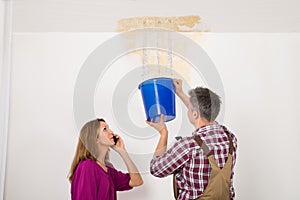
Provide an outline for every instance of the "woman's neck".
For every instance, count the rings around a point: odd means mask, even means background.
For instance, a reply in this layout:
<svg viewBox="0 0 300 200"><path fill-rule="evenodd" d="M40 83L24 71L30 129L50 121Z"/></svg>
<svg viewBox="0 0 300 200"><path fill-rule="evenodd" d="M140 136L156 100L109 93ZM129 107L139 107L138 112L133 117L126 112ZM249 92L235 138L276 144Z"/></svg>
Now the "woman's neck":
<svg viewBox="0 0 300 200"><path fill-rule="evenodd" d="M107 154L108 150L109 147L104 146L100 146L98 147L99 153L97 159L98 161L105 164L105 158Z"/></svg>

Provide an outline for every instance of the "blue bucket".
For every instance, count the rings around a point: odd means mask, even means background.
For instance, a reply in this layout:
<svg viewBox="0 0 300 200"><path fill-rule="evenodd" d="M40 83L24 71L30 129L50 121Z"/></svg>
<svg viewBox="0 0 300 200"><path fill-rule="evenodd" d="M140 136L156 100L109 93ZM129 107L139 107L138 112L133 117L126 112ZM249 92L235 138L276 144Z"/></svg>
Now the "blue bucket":
<svg viewBox="0 0 300 200"><path fill-rule="evenodd" d="M142 96L145 111L147 120L153 122L159 122L160 120L160 114L164 114L165 118L164 119L165 122L173 120L176 116L175 103L175 93L174 89L173 80L170 78L155 78L144 81L140 84L138 88L140 89Z"/></svg>

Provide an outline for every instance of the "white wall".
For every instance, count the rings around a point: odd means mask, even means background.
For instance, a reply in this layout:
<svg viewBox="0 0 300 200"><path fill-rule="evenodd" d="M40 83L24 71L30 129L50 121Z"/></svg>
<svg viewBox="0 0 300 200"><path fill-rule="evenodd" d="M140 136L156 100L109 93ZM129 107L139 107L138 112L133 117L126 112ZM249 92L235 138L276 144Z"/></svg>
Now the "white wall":
<svg viewBox="0 0 300 200"><path fill-rule="evenodd" d="M6 169L7 140L8 136L9 105L10 83L11 56L11 47L12 25L12 1L1 1L0 2L0 198L3 198L4 194L4 188Z"/></svg>
<svg viewBox="0 0 300 200"><path fill-rule="evenodd" d="M300 132L297 125L300 108L299 104L300 94L297 87L300 83L298 77L299 71L300 34L287 34L207 33L201 37L201 44L216 65L222 79L226 97L225 112L225 123L236 135L239 142L235 181L237 199L247 200L258 199L266 200L283 199L299 200L300 195L297 191L300 174L296 167L300 164L299 152ZM66 178L74 152L77 140L77 131L73 118L73 94L76 78L83 63L90 53L104 41L115 34L109 33L19 33L15 33L13 43L12 79L7 170L5 193L5 200L32 199L69 199L69 184ZM165 179L154 178L147 173L143 175L145 182L143 186L132 191L119 194L119 199L172 199L171 181L170 177ZM155 147L156 141L144 140L140 142L132 142L128 136L124 135L128 150L138 147L142 149L145 144ZM114 130L118 131L110 111L100 112L108 121ZM184 108L180 113L185 114ZM113 89L111 85L105 87ZM112 102L107 101L107 106Z"/></svg>

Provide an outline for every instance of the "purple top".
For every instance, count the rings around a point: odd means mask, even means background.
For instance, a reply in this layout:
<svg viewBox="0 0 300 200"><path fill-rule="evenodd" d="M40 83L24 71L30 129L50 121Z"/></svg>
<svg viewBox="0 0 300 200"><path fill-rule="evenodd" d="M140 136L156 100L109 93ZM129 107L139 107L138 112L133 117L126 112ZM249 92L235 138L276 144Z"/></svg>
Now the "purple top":
<svg viewBox="0 0 300 200"><path fill-rule="evenodd" d="M75 171L73 179L71 185L71 194L72 200L116 200L117 198L116 191L120 191L129 190L133 188L129 185L130 177L128 173L126 174L116 170L112 165L107 165L107 172L94 161L90 159L88 159L80 162L77 167Z"/></svg>

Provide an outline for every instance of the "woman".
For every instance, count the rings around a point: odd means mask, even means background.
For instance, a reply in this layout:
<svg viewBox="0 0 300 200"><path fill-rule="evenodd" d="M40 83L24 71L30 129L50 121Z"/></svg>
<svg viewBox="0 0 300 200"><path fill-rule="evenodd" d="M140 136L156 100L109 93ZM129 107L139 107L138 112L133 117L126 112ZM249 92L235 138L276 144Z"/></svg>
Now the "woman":
<svg viewBox="0 0 300 200"><path fill-rule="evenodd" d="M96 119L85 124L81 130L75 155L71 167L68 178L71 183L71 194L72 200L116 200L117 198L116 191L130 190L134 187L144 184L142 178L135 165L130 158L126 151L124 143L121 137L111 131L104 119ZM109 161L109 149L110 147L116 151L121 156L127 167L129 173L123 173L115 169Z"/></svg>

